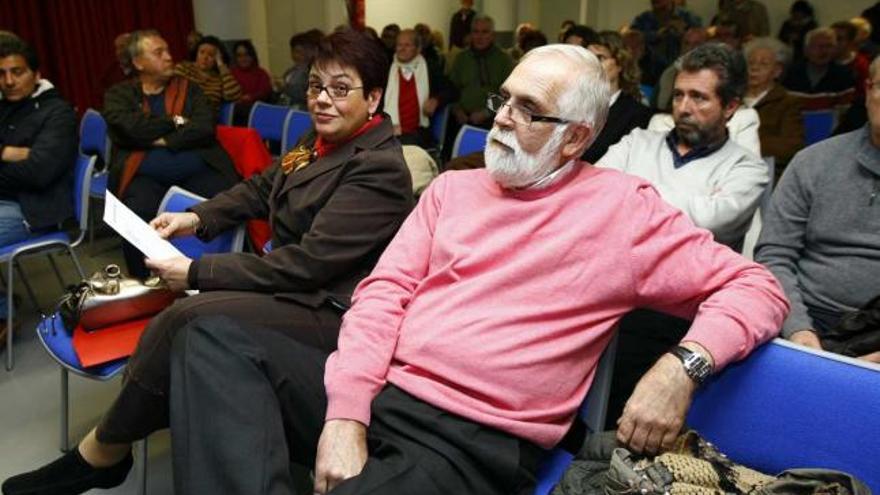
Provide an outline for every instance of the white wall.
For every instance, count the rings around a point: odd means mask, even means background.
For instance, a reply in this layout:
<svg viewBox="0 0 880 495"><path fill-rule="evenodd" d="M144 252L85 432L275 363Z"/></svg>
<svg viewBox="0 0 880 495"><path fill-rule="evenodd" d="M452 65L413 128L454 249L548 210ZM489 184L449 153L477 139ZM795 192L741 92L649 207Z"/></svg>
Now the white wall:
<svg viewBox="0 0 880 495"><path fill-rule="evenodd" d="M426 23L433 29L440 29L444 35L444 39L448 41L449 22L453 14L459 7L459 1L452 0L365 0L365 24L372 27L381 34L382 27L395 22L403 28L410 28L419 23Z"/></svg>

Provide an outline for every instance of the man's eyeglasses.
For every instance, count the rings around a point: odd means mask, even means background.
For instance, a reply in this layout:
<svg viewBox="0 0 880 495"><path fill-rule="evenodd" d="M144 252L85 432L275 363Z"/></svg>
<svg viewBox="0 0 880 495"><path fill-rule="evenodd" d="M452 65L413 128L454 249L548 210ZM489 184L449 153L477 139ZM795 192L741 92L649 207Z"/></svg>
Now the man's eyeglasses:
<svg viewBox="0 0 880 495"><path fill-rule="evenodd" d="M330 99L339 100L345 99L352 90L363 89L363 86L359 87L351 87L347 85L339 83L330 84L326 86L319 82L315 81L310 81L306 93L309 98L318 98L323 91L326 91Z"/></svg>
<svg viewBox="0 0 880 495"><path fill-rule="evenodd" d="M505 98L497 94L490 93L487 100L487 108L494 113L499 113L506 105L510 110L510 118L516 123L528 126L533 122L546 122L550 123L563 124L571 122L570 120L564 119L557 117L534 114L521 106L514 104L508 102L509 98Z"/></svg>

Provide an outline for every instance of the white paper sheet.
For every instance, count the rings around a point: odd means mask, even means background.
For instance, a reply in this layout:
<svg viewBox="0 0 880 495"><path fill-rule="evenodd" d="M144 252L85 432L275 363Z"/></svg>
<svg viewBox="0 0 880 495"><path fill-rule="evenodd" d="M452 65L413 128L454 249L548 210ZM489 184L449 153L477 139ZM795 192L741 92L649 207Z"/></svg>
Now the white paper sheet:
<svg viewBox="0 0 880 495"><path fill-rule="evenodd" d="M126 240L132 244L148 258L160 260L184 255L167 240L161 238L157 232L108 191L105 197L105 205L103 218L104 222L116 231Z"/></svg>

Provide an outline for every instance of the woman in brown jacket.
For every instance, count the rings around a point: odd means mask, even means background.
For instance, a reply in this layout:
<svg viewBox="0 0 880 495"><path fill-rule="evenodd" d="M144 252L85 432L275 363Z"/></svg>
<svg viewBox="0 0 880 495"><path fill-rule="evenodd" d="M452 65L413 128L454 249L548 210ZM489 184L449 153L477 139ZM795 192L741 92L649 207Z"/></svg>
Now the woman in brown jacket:
<svg viewBox="0 0 880 495"><path fill-rule="evenodd" d="M109 488L123 482L132 464L131 443L169 424L168 400L170 343L179 329L201 315L222 315L273 331L328 352L335 350L341 318L356 284L367 275L413 205L411 179L388 117L377 112L388 73L388 62L380 47L358 31L345 31L324 37L309 70L308 103L316 134L261 175L248 180L185 213L163 214L151 223L164 236L195 234L204 240L251 218L270 218L274 250L262 257L243 253L208 255L195 262L185 257L148 261L148 265L174 289L200 289L200 294L180 300L151 321L129 363L121 393L101 421L74 450L42 468L8 479L3 486L3 494L76 494L95 487Z"/></svg>
<svg viewBox="0 0 880 495"><path fill-rule="evenodd" d="M795 153L804 147L805 141L800 100L790 94L777 82L781 75L788 57L788 48L778 40L771 38L756 38L745 45L744 50L748 65L748 88L744 99L746 105L753 108L759 113L760 119L759 136L763 155L775 157L776 178L778 178Z"/></svg>

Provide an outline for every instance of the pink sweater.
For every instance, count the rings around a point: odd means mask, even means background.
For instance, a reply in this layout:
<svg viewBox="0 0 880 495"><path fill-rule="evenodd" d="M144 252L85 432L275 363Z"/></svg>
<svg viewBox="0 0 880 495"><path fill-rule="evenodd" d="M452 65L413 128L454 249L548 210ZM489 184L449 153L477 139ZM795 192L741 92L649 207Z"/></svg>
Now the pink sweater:
<svg viewBox="0 0 880 495"><path fill-rule="evenodd" d="M701 343L714 357L717 369L748 354L752 348L776 335L789 306L775 279L767 270L712 240L710 232L695 227L680 211L666 204L646 181L619 172L585 165L560 182L542 191L515 192L500 190L483 169L444 173L429 187L372 272L357 288L352 309L345 316L337 351L329 358L324 379L329 401L326 419L354 419L369 425L371 402L387 382L437 407L550 448L565 434L591 383L597 362L621 317L635 307L649 307L696 319L685 339Z"/></svg>

